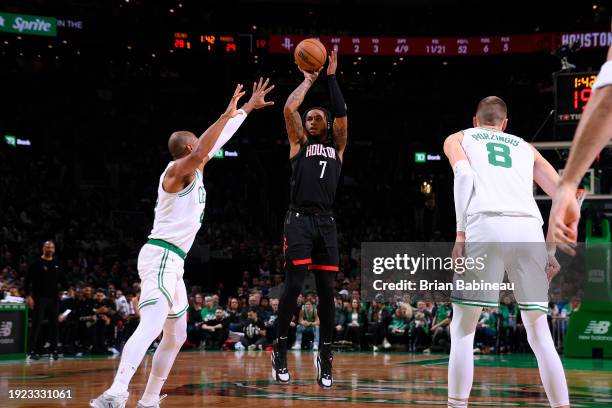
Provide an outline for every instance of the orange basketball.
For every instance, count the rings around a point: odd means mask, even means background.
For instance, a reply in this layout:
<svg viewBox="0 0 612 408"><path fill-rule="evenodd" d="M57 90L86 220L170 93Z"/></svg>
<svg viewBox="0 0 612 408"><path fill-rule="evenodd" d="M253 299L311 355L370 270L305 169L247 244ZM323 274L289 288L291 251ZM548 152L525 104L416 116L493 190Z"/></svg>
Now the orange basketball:
<svg viewBox="0 0 612 408"><path fill-rule="evenodd" d="M318 40L313 38L309 38L300 42L295 49L294 53L295 63L303 70L311 72L319 70L325 63L327 58L327 54L325 46Z"/></svg>

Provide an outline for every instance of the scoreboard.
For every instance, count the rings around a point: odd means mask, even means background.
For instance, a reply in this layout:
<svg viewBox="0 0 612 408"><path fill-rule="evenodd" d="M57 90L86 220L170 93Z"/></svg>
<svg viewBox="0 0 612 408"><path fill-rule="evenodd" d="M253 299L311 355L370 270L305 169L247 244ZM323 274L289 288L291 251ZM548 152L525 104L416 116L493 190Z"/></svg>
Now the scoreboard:
<svg viewBox="0 0 612 408"><path fill-rule="evenodd" d="M546 34L527 35L494 36L472 37L378 37L319 36L319 40L329 49L334 49L341 55L372 56L378 55L383 56L455 56L486 55L535 52L551 49L551 36ZM292 52L295 46L308 36L282 35L271 35L269 39L269 53L285 53Z"/></svg>
<svg viewBox="0 0 612 408"><path fill-rule="evenodd" d="M555 91L555 122L560 125L567 124L576 124L580 119L592 92L592 87L598 72L573 72L571 73L558 73L554 75Z"/></svg>

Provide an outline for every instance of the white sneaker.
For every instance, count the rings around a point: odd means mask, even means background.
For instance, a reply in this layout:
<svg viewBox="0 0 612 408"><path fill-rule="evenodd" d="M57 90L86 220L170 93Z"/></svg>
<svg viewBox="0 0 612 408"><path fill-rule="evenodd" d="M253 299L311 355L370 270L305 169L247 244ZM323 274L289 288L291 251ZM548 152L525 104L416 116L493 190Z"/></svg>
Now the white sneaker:
<svg viewBox="0 0 612 408"><path fill-rule="evenodd" d="M245 350L245 349L244 345L240 342L236 342L238 343L235 343L235 350Z"/></svg>
<svg viewBox="0 0 612 408"><path fill-rule="evenodd" d="M301 350L301 345L296 342L292 347L291 350Z"/></svg>
<svg viewBox="0 0 612 408"><path fill-rule="evenodd" d="M379 350L378 346L374 345L373 346L373 352L377 352Z"/></svg>
<svg viewBox="0 0 612 408"><path fill-rule="evenodd" d="M163 400L167 397L167 394L163 394L159 399L157 402L152 405L146 405L141 401L142 400L138 401L136 408L160 408L160 405Z"/></svg>
<svg viewBox="0 0 612 408"><path fill-rule="evenodd" d="M89 407L98 408L125 408L127 401L128 401L129 393L127 392L121 395L112 395L107 392L105 392L95 399L90 400Z"/></svg>
<svg viewBox="0 0 612 408"><path fill-rule="evenodd" d="M319 347L318 344L314 344L313 347L313 351L318 351Z"/></svg>
<svg viewBox="0 0 612 408"><path fill-rule="evenodd" d="M383 344L382 345L384 349L388 349L392 347L392 346L385 337L383 340Z"/></svg>
<svg viewBox="0 0 612 408"><path fill-rule="evenodd" d="M248 346L248 350L251 351L255 350L257 346L254 344Z"/></svg>

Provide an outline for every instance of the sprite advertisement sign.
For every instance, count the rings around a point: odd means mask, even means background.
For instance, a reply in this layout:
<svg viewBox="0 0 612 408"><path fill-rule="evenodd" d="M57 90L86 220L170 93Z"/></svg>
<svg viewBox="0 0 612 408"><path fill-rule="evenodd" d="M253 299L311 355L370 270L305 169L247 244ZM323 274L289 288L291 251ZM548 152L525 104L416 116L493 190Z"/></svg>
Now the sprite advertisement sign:
<svg viewBox="0 0 612 408"><path fill-rule="evenodd" d="M55 36L57 35L57 19L52 17L38 16L0 12L0 32L5 32L28 35Z"/></svg>

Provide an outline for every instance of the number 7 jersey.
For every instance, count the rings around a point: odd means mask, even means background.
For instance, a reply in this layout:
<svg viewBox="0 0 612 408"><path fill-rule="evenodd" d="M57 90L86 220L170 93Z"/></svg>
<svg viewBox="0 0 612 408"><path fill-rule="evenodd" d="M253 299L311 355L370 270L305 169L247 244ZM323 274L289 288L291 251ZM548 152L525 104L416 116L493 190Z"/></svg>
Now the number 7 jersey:
<svg viewBox="0 0 612 408"><path fill-rule="evenodd" d="M530 216L536 218L543 224L541 215L533 196L534 153L532 146L519 137L496 130L485 128L471 128L463 131L462 146L467 156L474 174L474 187L467 211L467 216L482 213L492 213L511 216Z"/></svg>
<svg viewBox="0 0 612 408"><path fill-rule="evenodd" d="M337 187L341 171L341 163L337 150L333 145L320 143L310 139L300 148L300 152L290 159L292 170L290 189L290 209L294 211L312 214L317 213L324 214L332 212Z"/></svg>

